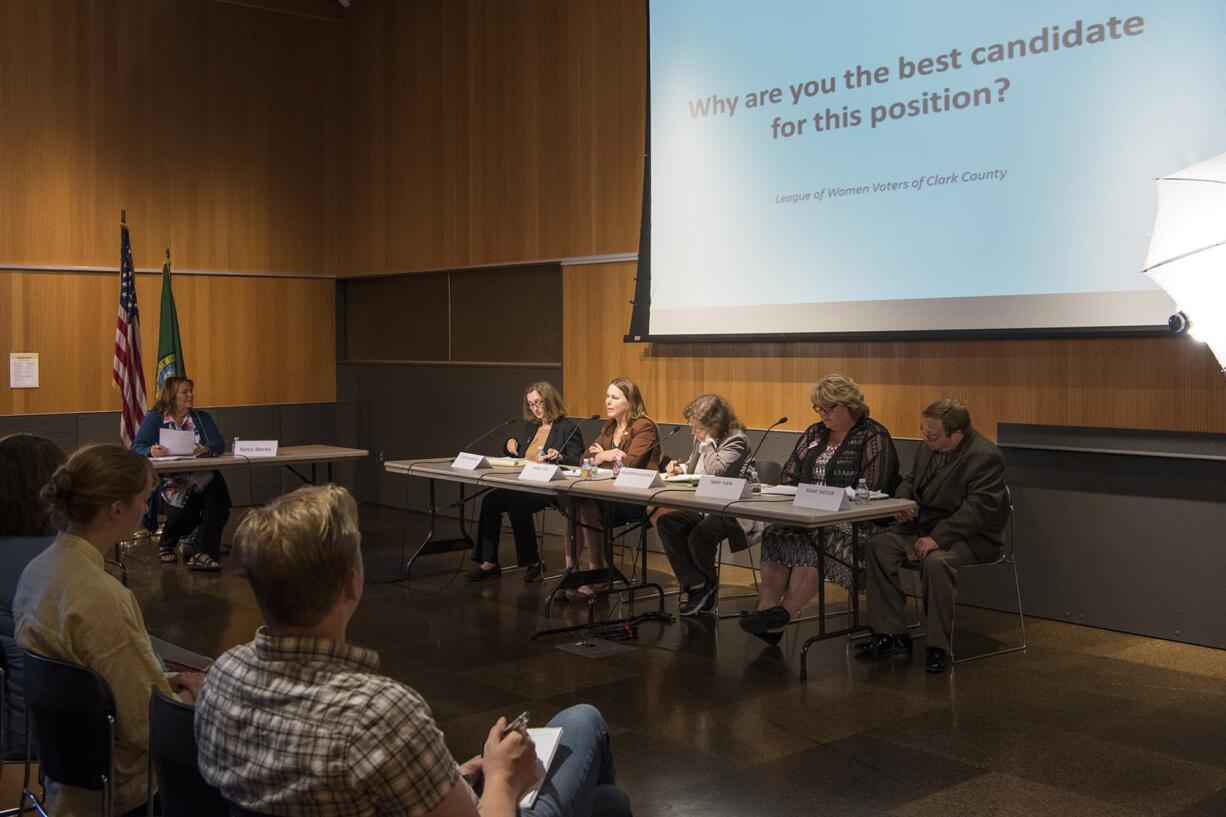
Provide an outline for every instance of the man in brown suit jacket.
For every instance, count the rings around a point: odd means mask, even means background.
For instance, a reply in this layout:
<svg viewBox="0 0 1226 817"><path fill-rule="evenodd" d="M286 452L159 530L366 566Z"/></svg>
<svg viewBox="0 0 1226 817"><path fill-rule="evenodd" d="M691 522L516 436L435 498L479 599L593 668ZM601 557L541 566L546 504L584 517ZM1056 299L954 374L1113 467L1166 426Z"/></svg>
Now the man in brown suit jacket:
<svg viewBox="0 0 1226 817"><path fill-rule="evenodd" d="M904 560L919 559L927 630L927 671L946 671L957 585L957 567L962 564L992 561L998 557L1009 512L1003 458L997 446L974 430L966 407L956 399L942 399L930 405L922 412L922 427L925 443L918 451L911 471L895 492L895 497L915 500L919 509L896 515L897 524L870 540L866 553L868 621L875 634L860 650L875 657L890 651L911 651L911 638L906 633L904 620L905 596L898 576Z"/></svg>

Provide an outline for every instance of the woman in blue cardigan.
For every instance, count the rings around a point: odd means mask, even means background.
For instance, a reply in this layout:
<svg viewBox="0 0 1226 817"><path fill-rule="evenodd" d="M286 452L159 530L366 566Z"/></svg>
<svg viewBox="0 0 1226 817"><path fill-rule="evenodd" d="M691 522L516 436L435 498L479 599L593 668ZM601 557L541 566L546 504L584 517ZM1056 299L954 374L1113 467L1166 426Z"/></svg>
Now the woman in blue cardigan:
<svg viewBox="0 0 1226 817"><path fill-rule="evenodd" d="M161 495L165 505L167 516L160 543L161 561L165 564L176 562L176 548L181 538L195 530L195 553L185 559L189 569L212 572L221 571L219 560L222 534L229 517L232 502L224 479L219 471L161 474ZM184 377L169 377L162 385L157 402L145 417L132 445L132 451L157 459L170 453L159 442L160 428L192 431L195 439L194 457L219 456L225 449L225 441L209 413L194 408L194 381Z"/></svg>

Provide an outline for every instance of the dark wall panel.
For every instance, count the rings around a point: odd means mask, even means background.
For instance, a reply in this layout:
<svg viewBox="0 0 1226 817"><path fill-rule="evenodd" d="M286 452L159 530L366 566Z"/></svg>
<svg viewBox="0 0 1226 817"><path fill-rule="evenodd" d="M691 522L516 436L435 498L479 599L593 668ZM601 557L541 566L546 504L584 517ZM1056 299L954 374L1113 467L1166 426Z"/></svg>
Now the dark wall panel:
<svg viewBox="0 0 1226 817"><path fill-rule="evenodd" d="M346 358L359 360L449 360L448 278L446 273L429 274L360 280L344 283Z"/></svg>
<svg viewBox="0 0 1226 817"><path fill-rule="evenodd" d="M554 266L467 271L451 275L452 360L492 361L560 362L562 343L562 300L560 267Z"/></svg>

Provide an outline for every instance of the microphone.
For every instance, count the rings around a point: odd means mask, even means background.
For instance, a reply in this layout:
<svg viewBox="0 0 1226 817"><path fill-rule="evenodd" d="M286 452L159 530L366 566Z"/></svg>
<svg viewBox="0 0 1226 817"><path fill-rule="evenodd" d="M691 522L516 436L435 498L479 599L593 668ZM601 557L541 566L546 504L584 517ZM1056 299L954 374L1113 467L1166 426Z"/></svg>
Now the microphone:
<svg viewBox="0 0 1226 817"><path fill-rule="evenodd" d="M468 443L463 447L462 451L467 451L472 448L475 444L483 440L498 430L515 422L519 418L513 417L499 423L478 437Z"/></svg>
<svg viewBox="0 0 1226 817"><path fill-rule="evenodd" d="M589 417L579 420L575 423L575 427L563 442L558 449L559 453L559 463L564 455L566 446L569 442L580 429L580 425L582 422L600 419L600 414L594 414ZM582 460L582 451L580 457Z"/></svg>
<svg viewBox="0 0 1226 817"><path fill-rule="evenodd" d="M741 476L745 474L748 468L756 462L756 458L759 451L771 431L778 426L787 422L789 417L784 416L775 421L764 433L758 444L752 453L750 458L746 460L741 470Z"/></svg>
<svg viewBox="0 0 1226 817"><path fill-rule="evenodd" d="M677 425L670 433L659 439L653 445L648 448L647 453L649 455L653 448L660 447L662 451L662 446L665 442L684 428L688 428L688 425Z"/></svg>

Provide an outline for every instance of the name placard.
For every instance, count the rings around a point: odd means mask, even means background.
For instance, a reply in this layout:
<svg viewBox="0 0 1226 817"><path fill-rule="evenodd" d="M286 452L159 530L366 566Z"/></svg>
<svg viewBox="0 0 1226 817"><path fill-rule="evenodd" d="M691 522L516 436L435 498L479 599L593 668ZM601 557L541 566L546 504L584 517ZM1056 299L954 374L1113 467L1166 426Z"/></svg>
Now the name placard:
<svg viewBox="0 0 1226 817"><path fill-rule="evenodd" d="M278 452L279 444L278 440L252 440L243 439L233 442L233 455L250 458L275 457Z"/></svg>
<svg viewBox="0 0 1226 817"><path fill-rule="evenodd" d="M620 488L648 489L665 485L658 471L651 469L643 469L623 467L613 483L613 487Z"/></svg>
<svg viewBox="0 0 1226 817"><path fill-rule="evenodd" d="M456 470L471 471L491 467L487 458L484 455L462 452L452 462L451 467Z"/></svg>
<svg viewBox="0 0 1226 817"><path fill-rule="evenodd" d="M559 466L555 464L534 462L525 465L518 476L518 480L533 482L548 482L565 478Z"/></svg>
<svg viewBox="0 0 1226 817"><path fill-rule="evenodd" d="M703 498L730 500L746 499L752 495L752 490L745 479L707 475L703 474L700 478L697 487L696 496Z"/></svg>
<svg viewBox="0 0 1226 817"><path fill-rule="evenodd" d="M838 511L847 509L849 502L844 488L812 484L803 484L798 486L794 503L795 507L829 511Z"/></svg>

